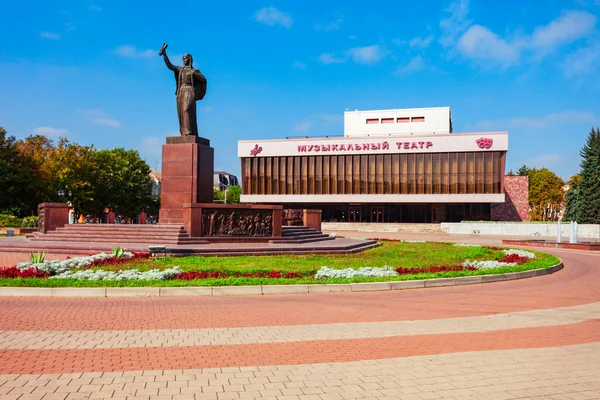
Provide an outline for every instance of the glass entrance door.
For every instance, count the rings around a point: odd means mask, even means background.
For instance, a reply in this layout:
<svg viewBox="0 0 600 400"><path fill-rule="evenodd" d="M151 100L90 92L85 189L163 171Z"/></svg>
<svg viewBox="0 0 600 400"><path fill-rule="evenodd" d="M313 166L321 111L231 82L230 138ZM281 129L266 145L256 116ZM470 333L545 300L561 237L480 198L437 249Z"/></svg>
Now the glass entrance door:
<svg viewBox="0 0 600 400"><path fill-rule="evenodd" d="M370 222L383 222L383 217L384 207L382 206L371 206L370 209Z"/></svg>
<svg viewBox="0 0 600 400"><path fill-rule="evenodd" d="M349 206L349 222L361 222L361 207L359 206Z"/></svg>

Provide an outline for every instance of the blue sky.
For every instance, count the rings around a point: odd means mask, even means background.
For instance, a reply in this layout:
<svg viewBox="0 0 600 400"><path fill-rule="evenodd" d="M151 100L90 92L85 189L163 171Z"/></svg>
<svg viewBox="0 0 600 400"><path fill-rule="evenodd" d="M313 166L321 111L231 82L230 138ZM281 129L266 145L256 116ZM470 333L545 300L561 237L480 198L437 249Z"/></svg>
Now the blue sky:
<svg viewBox="0 0 600 400"><path fill-rule="evenodd" d="M181 55L186 52L194 55L194 64L209 79L206 98L198 104L199 134L210 139L215 150L215 168L238 174L237 140L343 134L343 112L347 109L378 109L451 106L455 132L506 130L510 133L507 171L524 165L550 168L565 179L579 171L579 152L591 127L600 125L600 83L598 68L600 61L599 0L463 1L280 1L223 1L217 2L181 1L169 4L165 2L68 1L3 2L3 27L0 37L0 125L19 138L36 132L102 148L124 147L138 149L153 169L160 164L160 150L166 136L178 135L173 76L157 53L164 41L169 44L168 53L175 64L181 65Z"/></svg>

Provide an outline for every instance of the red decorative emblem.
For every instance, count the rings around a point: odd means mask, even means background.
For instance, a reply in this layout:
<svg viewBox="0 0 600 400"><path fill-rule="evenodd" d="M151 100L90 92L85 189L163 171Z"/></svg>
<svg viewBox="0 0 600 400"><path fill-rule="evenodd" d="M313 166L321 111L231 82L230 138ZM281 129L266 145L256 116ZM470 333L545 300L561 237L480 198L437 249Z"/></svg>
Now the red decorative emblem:
<svg viewBox="0 0 600 400"><path fill-rule="evenodd" d="M490 149L493 143L493 139L491 138L483 138L483 137L476 140L477 145L482 149Z"/></svg>
<svg viewBox="0 0 600 400"><path fill-rule="evenodd" d="M250 153L252 156L256 156L260 153L262 152L262 147L260 147L257 143L254 148L250 151Z"/></svg>

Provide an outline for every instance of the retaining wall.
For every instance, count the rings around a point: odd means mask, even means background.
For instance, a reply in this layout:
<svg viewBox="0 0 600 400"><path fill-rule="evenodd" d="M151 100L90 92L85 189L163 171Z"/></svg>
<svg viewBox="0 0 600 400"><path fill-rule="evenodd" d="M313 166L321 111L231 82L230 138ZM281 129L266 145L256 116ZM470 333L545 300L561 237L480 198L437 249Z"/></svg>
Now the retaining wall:
<svg viewBox="0 0 600 400"><path fill-rule="evenodd" d="M453 234L472 234L491 235L514 236L538 236L557 237L557 222L549 223L505 222L469 222L467 223L441 223L441 228L443 232ZM600 225L596 224L578 224L578 238L600 238ZM561 226L561 233L563 240L567 240L570 236L570 223L563 223Z"/></svg>

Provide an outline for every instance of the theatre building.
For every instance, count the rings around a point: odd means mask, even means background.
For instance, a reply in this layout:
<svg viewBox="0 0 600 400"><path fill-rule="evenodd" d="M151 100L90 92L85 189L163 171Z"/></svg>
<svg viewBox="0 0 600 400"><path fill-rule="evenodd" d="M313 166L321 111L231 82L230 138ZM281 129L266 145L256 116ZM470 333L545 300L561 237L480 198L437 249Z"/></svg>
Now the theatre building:
<svg viewBox="0 0 600 400"><path fill-rule="evenodd" d="M321 208L323 221L376 222L451 222L465 220L490 220L493 207L504 203L504 171L508 140L508 132L453 133L450 108L433 108L357 111L344 112L344 137L292 138L276 140L244 140L238 142L238 155L241 159L242 183L243 193L240 200L245 203L280 204L287 208Z"/></svg>

